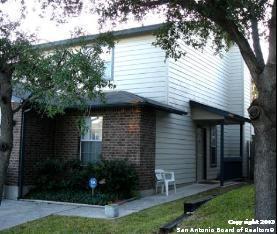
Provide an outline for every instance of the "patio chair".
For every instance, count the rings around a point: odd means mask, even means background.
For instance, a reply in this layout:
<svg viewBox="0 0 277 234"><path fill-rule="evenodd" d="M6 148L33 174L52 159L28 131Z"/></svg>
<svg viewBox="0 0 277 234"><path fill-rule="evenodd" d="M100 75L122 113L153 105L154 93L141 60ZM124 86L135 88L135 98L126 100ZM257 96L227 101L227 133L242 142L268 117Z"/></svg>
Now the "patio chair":
<svg viewBox="0 0 277 234"><path fill-rule="evenodd" d="M165 171L161 169L157 169L155 170L156 184L156 195L158 192L158 187L161 186L161 193L164 193L164 189L165 183L164 184L165 178Z"/></svg>
<svg viewBox="0 0 277 234"><path fill-rule="evenodd" d="M156 192L157 194L158 186L161 185L162 187L162 194L164 191L164 187L166 191L166 196L168 196L169 192L169 186L172 185L174 186L175 194L176 192L176 187L175 176L174 172L167 172L161 169L157 169L155 170L156 180Z"/></svg>

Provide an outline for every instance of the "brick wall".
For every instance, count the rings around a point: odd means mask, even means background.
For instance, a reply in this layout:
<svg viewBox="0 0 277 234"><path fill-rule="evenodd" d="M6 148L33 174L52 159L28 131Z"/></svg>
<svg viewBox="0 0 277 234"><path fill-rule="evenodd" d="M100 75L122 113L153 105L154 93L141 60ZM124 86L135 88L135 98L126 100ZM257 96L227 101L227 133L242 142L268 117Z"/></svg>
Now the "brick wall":
<svg viewBox="0 0 277 234"><path fill-rule="evenodd" d="M132 109L119 109L107 115L104 115L103 138L103 155L104 159L112 159L114 158L127 159L135 165L139 176L139 185L141 190L145 190L153 188L154 184L155 156L155 138L156 120L155 111L147 108L136 108Z"/></svg>
<svg viewBox="0 0 277 234"><path fill-rule="evenodd" d="M20 111L14 115L14 119L15 125L13 129L13 148L11 154L10 161L7 173L6 184L7 185L18 185L19 163L20 144L21 132L21 120L22 112Z"/></svg>
<svg viewBox="0 0 277 234"><path fill-rule="evenodd" d="M102 153L102 157L105 159L127 159L133 163L134 165L139 166L140 162L140 124L141 110L138 108L131 109L116 109L112 112L103 112L99 114L103 116L103 130Z"/></svg>
<svg viewBox="0 0 277 234"><path fill-rule="evenodd" d="M155 111L147 109L135 108L113 108L115 109L95 110L90 112L90 116L103 116L103 124L102 155L103 159L127 159L135 165L140 179L140 189L144 190L153 188L154 180L155 156ZM76 159L80 159L80 135L77 127L76 122L80 114L75 112L71 112L66 115L56 118L55 125L55 139L54 150L56 157L62 158L66 160Z"/></svg>
<svg viewBox="0 0 277 234"><path fill-rule="evenodd" d="M143 182L140 186L141 189L144 190L151 188L153 188L155 180L154 172L155 168L155 156L156 130L155 132L156 126L156 112L152 109L146 109L146 108L142 110L141 117L141 127L140 142L141 140L140 147L140 165L139 174L142 179L144 179L140 181Z"/></svg>
<svg viewBox="0 0 277 234"><path fill-rule="evenodd" d="M111 113L104 114L103 137L103 142L102 155L104 159L127 159L134 164L137 170L139 178L139 184L140 190L145 190L152 189L154 185L155 155L155 123L156 125L155 111L149 109L137 108L132 109L122 109L116 110Z"/></svg>
<svg viewBox="0 0 277 234"><path fill-rule="evenodd" d="M155 152L155 111L144 108L115 108L112 109L90 111L90 116L103 116L102 158L107 159L127 159L135 165L140 179L140 189L145 190L153 188L154 182ZM66 160L80 159L80 134L77 127L77 121L81 113L74 112L70 112L65 115L57 117L54 120L41 117L37 114L33 112L28 112L25 118L25 150L24 173L24 185L32 185L35 174L37 163L47 158L54 157ZM16 140L16 146L13 153L14 159L9 172L9 179L10 183L17 183L19 159L19 141ZM18 133L20 126L18 123L19 129L15 128L15 138L21 136ZM19 120L22 117L18 116Z"/></svg>
<svg viewBox="0 0 277 234"><path fill-rule="evenodd" d="M35 176L36 176L35 172L37 169L37 164L45 159L50 158L54 156L53 151L53 145L54 141L53 132L53 120L46 117L43 117L33 111L25 113L25 128L24 133L25 137L25 142L24 165L24 185L32 185Z"/></svg>
<svg viewBox="0 0 277 234"><path fill-rule="evenodd" d="M58 158L68 160L79 159L79 157L80 134L77 126L77 122L76 122L79 117L79 115L80 114L71 112L66 115L61 116L57 117L55 121L54 132L54 150L53 154Z"/></svg>

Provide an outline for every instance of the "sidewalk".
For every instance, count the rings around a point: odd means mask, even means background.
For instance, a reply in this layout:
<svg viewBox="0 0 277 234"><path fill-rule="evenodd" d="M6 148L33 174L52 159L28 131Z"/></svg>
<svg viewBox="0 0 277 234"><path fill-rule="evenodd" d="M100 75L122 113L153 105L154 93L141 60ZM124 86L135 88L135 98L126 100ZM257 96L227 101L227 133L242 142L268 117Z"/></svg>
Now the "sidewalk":
<svg viewBox="0 0 277 234"><path fill-rule="evenodd" d="M0 208L0 230L12 227L30 221L45 217L51 215L73 216L93 218L99 218L106 219L104 212L104 207L80 206L76 205L64 204L53 204L45 202L20 201L12 200L4 200ZM172 190L167 198L165 195L155 195L144 197L140 199L131 201L124 204L120 206L120 217L122 217L151 207L168 202L193 195L215 188L219 186L218 184L192 184L177 189L176 195Z"/></svg>
<svg viewBox="0 0 277 234"><path fill-rule="evenodd" d="M215 188L219 186L218 184L191 184L193 185L188 185L177 189L176 195L173 190L171 190L168 197L160 194L156 195L148 196L120 205L119 217L122 217L154 206L183 198L203 192ZM106 218L103 207L101 210L101 208L96 212L92 212L92 208L88 207L77 207L79 208L63 211L58 213L57 215L70 216L88 217L95 218Z"/></svg>

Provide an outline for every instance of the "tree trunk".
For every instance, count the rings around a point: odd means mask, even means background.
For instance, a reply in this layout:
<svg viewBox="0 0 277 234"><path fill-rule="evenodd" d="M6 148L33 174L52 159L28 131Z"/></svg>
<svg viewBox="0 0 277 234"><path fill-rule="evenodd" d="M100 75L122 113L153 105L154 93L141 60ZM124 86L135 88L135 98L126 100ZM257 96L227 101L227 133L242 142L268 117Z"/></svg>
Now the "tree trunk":
<svg viewBox="0 0 277 234"><path fill-rule="evenodd" d="M13 142L13 115L11 102L12 96L12 92L11 79L5 74L0 72L0 104L1 112L0 145L0 205L1 203L3 194L3 190L6 177L7 170L9 163L10 155L12 150Z"/></svg>
<svg viewBox="0 0 277 234"><path fill-rule="evenodd" d="M259 95L258 99L254 101L249 109L250 116L252 120L255 130L255 144L256 148L255 159L255 175L254 177L256 193L256 197L255 218L258 220L276 220L276 64L268 64L261 75L259 76L259 80L262 84L258 84L258 89ZM273 228L273 225L259 225L263 228Z"/></svg>

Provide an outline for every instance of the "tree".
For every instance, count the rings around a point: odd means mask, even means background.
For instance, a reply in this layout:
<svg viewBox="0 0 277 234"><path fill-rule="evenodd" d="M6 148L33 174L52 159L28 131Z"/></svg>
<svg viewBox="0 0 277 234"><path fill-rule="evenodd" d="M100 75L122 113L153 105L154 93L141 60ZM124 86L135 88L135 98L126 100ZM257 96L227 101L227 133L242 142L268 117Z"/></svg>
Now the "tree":
<svg viewBox="0 0 277 234"><path fill-rule="evenodd" d="M13 146L13 128L14 124L13 117L17 112L23 109L27 106L36 108L36 110L47 116L51 117L64 112L66 108L75 106L84 107L88 99L93 99L102 94L102 88L106 86L113 86L103 79L104 73L104 64L100 56L103 52L103 48L113 46L112 36L100 35L90 47L79 46L79 48L71 48L67 47L53 48L46 52L44 47L32 45L32 37L22 33L18 28L20 21L16 22L9 21L7 16L0 10L0 106L1 110L0 149L0 205L1 203L4 183L11 153ZM14 92L19 96L23 97L21 103L16 104L12 103L12 96ZM22 5L22 13L24 13L24 5Z"/></svg>
<svg viewBox="0 0 277 234"><path fill-rule="evenodd" d="M132 1L126 0L112 1L114 0L101 1L95 0L98 12L101 16L100 22L103 23L109 20L114 23L123 22L127 21L130 15L135 17L137 20L141 20L149 13L153 12L164 15L167 21L157 34L157 39L155 44L161 46L166 52L167 56L171 56L176 59L183 55L180 51L178 45L178 41L182 40L187 44L199 49L203 48L209 40L212 41L216 52L228 47L232 43L236 43L247 66L251 74L253 81L257 87L258 95L249 108L249 113L255 129L256 139L255 176L256 200L256 219L267 219L271 220L276 218L276 0L274 2L265 0L138 0ZM269 56L265 63L261 47L260 39L262 35L259 25L265 27L268 33L267 35L269 46Z"/></svg>

